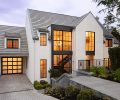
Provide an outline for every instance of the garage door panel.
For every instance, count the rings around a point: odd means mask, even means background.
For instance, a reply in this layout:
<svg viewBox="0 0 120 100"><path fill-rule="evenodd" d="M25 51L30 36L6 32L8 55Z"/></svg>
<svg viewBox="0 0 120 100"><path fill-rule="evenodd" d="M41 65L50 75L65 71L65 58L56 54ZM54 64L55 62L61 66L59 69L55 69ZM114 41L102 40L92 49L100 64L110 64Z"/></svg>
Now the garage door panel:
<svg viewBox="0 0 120 100"><path fill-rule="evenodd" d="M2 69L1 67L2 71L1 69L2 73L3 74L21 74L23 71L23 59L20 57L3 57L1 60L2 63L1 64Z"/></svg>
<svg viewBox="0 0 120 100"><path fill-rule="evenodd" d="M8 74L12 74L12 70L8 70Z"/></svg>
<svg viewBox="0 0 120 100"><path fill-rule="evenodd" d="M3 70L2 72L3 74L7 74L7 70Z"/></svg>
<svg viewBox="0 0 120 100"><path fill-rule="evenodd" d="M12 69L12 66L8 66L8 69Z"/></svg>
<svg viewBox="0 0 120 100"><path fill-rule="evenodd" d="M2 62L2 65L7 65L7 62Z"/></svg>

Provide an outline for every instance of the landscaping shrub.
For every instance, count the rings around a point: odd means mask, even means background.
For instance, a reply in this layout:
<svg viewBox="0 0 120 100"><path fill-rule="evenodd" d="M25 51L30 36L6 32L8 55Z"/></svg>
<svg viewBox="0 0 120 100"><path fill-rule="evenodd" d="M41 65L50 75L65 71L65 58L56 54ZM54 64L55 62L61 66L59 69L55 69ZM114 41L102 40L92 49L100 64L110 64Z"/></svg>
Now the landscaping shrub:
<svg viewBox="0 0 120 100"><path fill-rule="evenodd" d="M97 75L96 74L97 67L94 66L90 68L90 72L93 72L93 75Z"/></svg>
<svg viewBox="0 0 120 100"><path fill-rule="evenodd" d="M71 100L74 98L75 99L80 90L76 88L77 87L70 85L72 86L68 86L65 90L65 94L66 98L69 98Z"/></svg>
<svg viewBox="0 0 120 100"><path fill-rule="evenodd" d="M106 76L106 71L105 67L99 67L97 68L98 70L99 76L104 77Z"/></svg>
<svg viewBox="0 0 120 100"><path fill-rule="evenodd" d="M91 100L94 94L92 90L90 89L84 89L80 91L80 92L77 96L77 100Z"/></svg>
<svg viewBox="0 0 120 100"><path fill-rule="evenodd" d="M50 75L50 77L55 77L53 78L60 77L62 75L61 71L58 69L51 68L49 71Z"/></svg>
<svg viewBox="0 0 120 100"><path fill-rule="evenodd" d="M49 85L48 82L41 80L43 81L38 82L40 81L34 81L34 88L37 90L44 89L48 87L51 87L50 83ZM41 85L41 83L42 83L42 84Z"/></svg>
<svg viewBox="0 0 120 100"><path fill-rule="evenodd" d="M114 80L120 82L120 68L118 69L117 70L112 72L112 76Z"/></svg>
<svg viewBox="0 0 120 100"><path fill-rule="evenodd" d="M48 84L48 82L44 80L40 80L40 83L41 85Z"/></svg>
<svg viewBox="0 0 120 100"><path fill-rule="evenodd" d="M37 81L35 81L34 84L34 88L37 90L39 90L43 88L43 86Z"/></svg>
<svg viewBox="0 0 120 100"><path fill-rule="evenodd" d="M116 69L120 68L120 47L113 47L115 48L110 48L109 51L109 55L111 63L111 66L112 70L116 70Z"/></svg>
<svg viewBox="0 0 120 100"><path fill-rule="evenodd" d="M61 100L65 100L65 89L60 87L56 87L52 88L46 88L45 90L45 94L51 95L52 96Z"/></svg>
<svg viewBox="0 0 120 100"><path fill-rule="evenodd" d="M93 72L93 75L98 76L105 77L106 75L106 71L105 67L102 66L98 67L93 66L93 67L90 68L90 71Z"/></svg>

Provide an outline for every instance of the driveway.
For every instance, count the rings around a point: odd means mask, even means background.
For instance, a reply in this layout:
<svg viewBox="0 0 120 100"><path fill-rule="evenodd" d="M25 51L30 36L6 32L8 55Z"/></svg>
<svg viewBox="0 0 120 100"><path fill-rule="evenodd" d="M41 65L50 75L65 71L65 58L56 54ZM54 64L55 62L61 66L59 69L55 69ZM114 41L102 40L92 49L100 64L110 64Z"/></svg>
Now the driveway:
<svg viewBox="0 0 120 100"><path fill-rule="evenodd" d="M29 90L33 89L31 82L30 82L26 76L27 75L4 75L0 77L0 94L5 93L18 91Z"/></svg>
<svg viewBox="0 0 120 100"><path fill-rule="evenodd" d="M33 86L29 80L26 76L27 75L2 75L4 76L0 76L0 100L43 100L41 99L46 100L58 100L52 97L48 96L47 96L43 94L38 93L36 90L34 90Z"/></svg>

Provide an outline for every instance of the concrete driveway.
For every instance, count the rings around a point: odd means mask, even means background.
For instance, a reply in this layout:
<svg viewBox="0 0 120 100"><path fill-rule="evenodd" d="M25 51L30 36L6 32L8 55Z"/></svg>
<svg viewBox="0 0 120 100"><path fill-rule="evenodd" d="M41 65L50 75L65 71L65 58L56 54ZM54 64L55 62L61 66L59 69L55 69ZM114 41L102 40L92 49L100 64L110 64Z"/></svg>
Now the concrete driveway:
<svg viewBox="0 0 120 100"><path fill-rule="evenodd" d="M29 90L33 89L33 87L31 83L26 76L27 75L4 75L0 77L0 94L5 93L18 91Z"/></svg>
<svg viewBox="0 0 120 100"><path fill-rule="evenodd" d="M48 96L47 96L43 94L41 94L35 90L34 90L33 86L26 76L27 75L4 75L0 77L0 100L58 100L52 97Z"/></svg>

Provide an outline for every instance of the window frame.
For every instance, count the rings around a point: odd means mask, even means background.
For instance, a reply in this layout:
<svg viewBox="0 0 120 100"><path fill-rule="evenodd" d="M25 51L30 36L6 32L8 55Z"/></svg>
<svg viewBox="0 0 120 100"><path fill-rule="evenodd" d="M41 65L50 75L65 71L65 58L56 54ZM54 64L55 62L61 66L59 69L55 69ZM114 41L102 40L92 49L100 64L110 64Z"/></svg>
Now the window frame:
<svg viewBox="0 0 120 100"><path fill-rule="evenodd" d="M20 47L20 38L5 38L5 48L8 49L19 49ZM13 42L14 40L18 40L18 48L14 48L13 46ZM8 42L8 40L12 40L12 48L9 48L7 44Z"/></svg>
<svg viewBox="0 0 120 100"><path fill-rule="evenodd" d="M60 51L62 52L62 51L72 51L72 32L71 31L64 31L64 30L53 30L53 51L59 52ZM55 41L56 43L61 43L61 46L58 46L59 47L58 50L55 50L54 46L55 46ZM65 45L67 43L69 44L70 43L70 48L68 49L68 48L65 48ZM59 33L59 35L55 35L55 32L58 32ZM54 37L57 36L59 37L59 40ZM65 33L67 33L68 34L68 36L65 36ZM66 40L67 38L70 38L70 40ZM60 33L60 32L62 32ZM68 33L69 33L69 34ZM60 34L61 34L61 35Z"/></svg>
<svg viewBox="0 0 120 100"><path fill-rule="evenodd" d="M47 59L40 59L40 78L47 78L47 63ZM45 66L46 64L45 68L46 66L46 70L43 74L43 71L41 74L41 61L44 60L46 61L46 62ZM45 77L44 77L42 77L42 73L43 75L44 76L45 73Z"/></svg>
<svg viewBox="0 0 120 100"><path fill-rule="evenodd" d="M112 47L113 45L113 40L111 39L105 39L105 47ZM110 40L112 44L110 46ZM106 42L107 40L107 44L106 46Z"/></svg>
<svg viewBox="0 0 120 100"><path fill-rule="evenodd" d="M47 33L40 33L40 46L47 46ZM46 43L45 41L41 41L41 36L44 35L45 35L45 37ZM45 42L45 45L42 44L42 42Z"/></svg>
<svg viewBox="0 0 120 100"><path fill-rule="evenodd" d="M86 31L85 34L85 50L89 55L89 52L92 52L90 53L95 52L95 32L91 31ZM87 32L91 32L94 33L94 50L93 51L89 50L86 50L86 34ZM89 48L88 47L88 49L89 49Z"/></svg>

